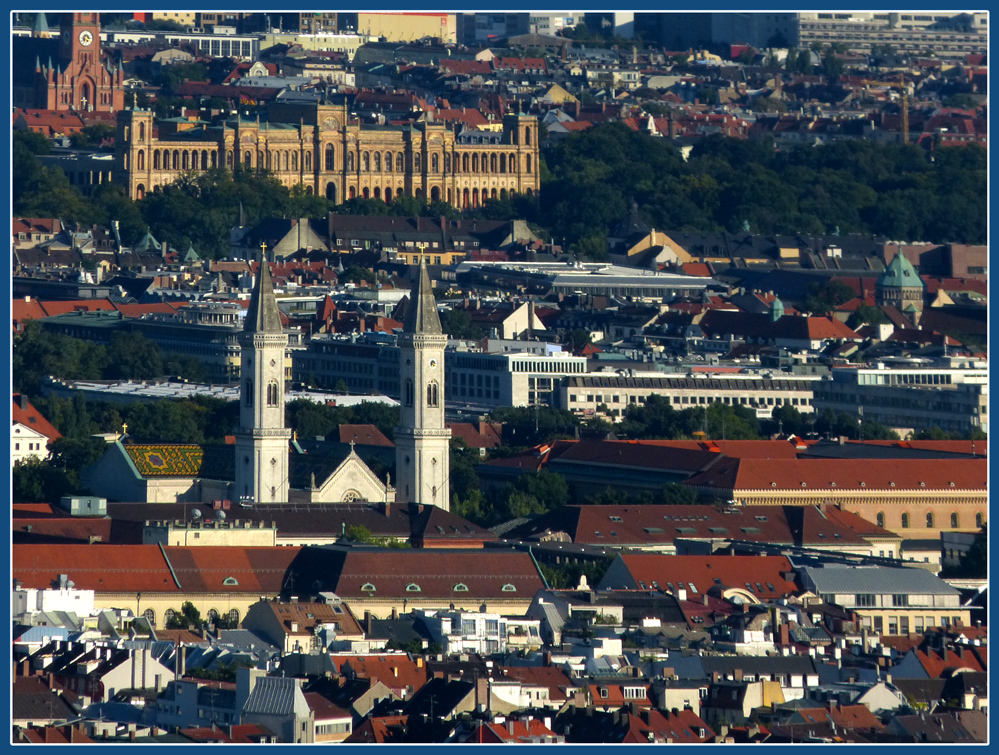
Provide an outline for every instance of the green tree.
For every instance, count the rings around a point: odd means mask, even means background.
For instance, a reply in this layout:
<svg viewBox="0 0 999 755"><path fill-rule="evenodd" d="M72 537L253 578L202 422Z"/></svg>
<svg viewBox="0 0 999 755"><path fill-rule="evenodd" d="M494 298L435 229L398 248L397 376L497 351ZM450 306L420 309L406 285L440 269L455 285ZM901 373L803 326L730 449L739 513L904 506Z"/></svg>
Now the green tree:
<svg viewBox="0 0 999 755"><path fill-rule="evenodd" d="M442 330L452 338L461 339L478 340L485 337L486 333L481 327L474 323L470 314L464 310L452 308L444 311L441 317Z"/></svg>
<svg viewBox="0 0 999 755"><path fill-rule="evenodd" d="M117 332L112 336L108 350L108 366L104 372L105 379L149 379L164 376L163 364L157 345L137 332Z"/></svg>

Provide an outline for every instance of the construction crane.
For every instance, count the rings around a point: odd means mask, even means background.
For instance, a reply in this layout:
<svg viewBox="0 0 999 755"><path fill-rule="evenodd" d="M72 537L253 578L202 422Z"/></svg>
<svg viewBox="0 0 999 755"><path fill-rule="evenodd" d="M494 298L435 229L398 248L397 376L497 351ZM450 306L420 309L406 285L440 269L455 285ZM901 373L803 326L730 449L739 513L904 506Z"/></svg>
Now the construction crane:
<svg viewBox="0 0 999 755"><path fill-rule="evenodd" d="M887 82L871 80L864 80L861 82L864 87L882 87L901 91L902 105L902 131L903 143L909 144L909 113L907 89L906 83L904 79L904 75L900 75L900 82Z"/></svg>

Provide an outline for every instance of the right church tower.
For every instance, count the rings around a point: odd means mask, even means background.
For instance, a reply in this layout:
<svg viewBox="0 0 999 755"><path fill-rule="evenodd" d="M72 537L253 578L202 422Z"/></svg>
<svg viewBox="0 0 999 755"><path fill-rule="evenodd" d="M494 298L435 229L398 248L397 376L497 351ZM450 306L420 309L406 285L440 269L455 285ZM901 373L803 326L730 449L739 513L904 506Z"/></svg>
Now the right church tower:
<svg viewBox="0 0 999 755"><path fill-rule="evenodd" d="M444 423L444 353L447 337L442 330L424 258L421 260L417 282L405 314L403 332L400 338L400 371L402 394L400 425L395 431L396 457L396 500L401 503L437 506L445 511L449 510L449 442L451 433Z"/></svg>

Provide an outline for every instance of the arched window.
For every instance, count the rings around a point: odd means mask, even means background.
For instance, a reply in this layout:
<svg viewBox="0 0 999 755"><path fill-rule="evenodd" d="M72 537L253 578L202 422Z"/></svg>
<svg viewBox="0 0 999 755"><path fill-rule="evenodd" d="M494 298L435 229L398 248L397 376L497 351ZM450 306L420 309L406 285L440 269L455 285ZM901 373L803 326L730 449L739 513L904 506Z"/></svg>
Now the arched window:
<svg viewBox="0 0 999 755"><path fill-rule="evenodd" d="M244 158L243 162L245 168L250 168L252 163L252 155L251 151L247 150L244 153Z"/></svg>
<svg viewBox="0 0 999 755"><path fill-rule="evenodd" d="M176 616L176 612L172 609L167 608L164 612L164 620L165 628L170 628L171 623L173 622Z"/></svg>
<svg viewBox="0 0 999 755"><path fill-rule="evenodd" d="M472 164L471 171L474 173L479 172L479 156L477 153L472 155Z"/></svg>
<svg viewBox="0 0 999 755"><path fill-rule="evenodd" d="M139 141L144 141L145 137L145 126L144 122L139 122ZM126 139L127 141L127 136Z"/></svg>
<svg viewBox="0 0 999 755"><path fill-rule="evenodd" d="M516 592L517 588L513 584L507 583L502 586L501 592Z"/></svg>
<svg viewBox="0 0 999 755"><path fill-rule="evenodd" d="M362 154L361 170L364 172L370 172L370 155L367 151Z"/></svg>
<svg viewBox="0 0 999 755"><path fill-rule="evenodd" d="M331 201L335 203L336 197L336 188L334 182L327 182L326 193L326 198Z"/></svg>
<svg viewBox="0 0 999 755"><path fill-rule="evenodd" d="M452 162L450 153L445 153L444 158L444 169L445 173L451 173L451 166Z"/></svg>
<svg viewBox="0 0 999 755"><path fill-rule="evenodd" d="M354 152L348 152L346 156L347 165L346 168L349 171L354 171Z"/></svg>
<svg viewBox="0 0 999 755"><path fill-rule="evenodd" d="M527 126L524 131L525 143L526 147L531 145L531 129Z"/></svg>
<svg viewBox="0 0 999 755"><path fill-rule="evenodd" d="M348 190L348 195L349 199L354 199L356 196L356 192L355 187L351 186Z"/></svg>
<svg viewBox="0 0 999 755"><path fill-rule="evenodd" d="M434 408L438 407L438 385L436 381L431 381L427 386L427 406Z"/></svg>
<svg viewBox="0 0 999 755"><path fill-rule="evenodd" d="M156 625L155 617L155 613L153 609L149 608L143 612L143 616L148 622L152 626Z"/></svg>
<svg viewBox="0 0 999 755"><path fill-rule="evenodd" d="M959 527L959 517L957 512L952 512L950 518L950 524L951 528L955 528Z"/></svg>
<svg viewBox="0 0 999 755"><path fill-rule="evenodd" d="M381 172L382 168L382 157L380 152L373 152L374 166L374 172Z"/></svg>
<svg viewBox="0 0 999 755"><path fill-rule="evenodd" d="M517 161L515 156L511 155L509 159L509 172L515 174L518 170L517 165Z"/></svg>
<svg viewBox="0 0 999 755"><path fill-rule="evenodd" d="M229 628L238 628L240 619L240 613L238 609L232 608L228 613L227 617Z"/></svg>
<svg viewBox="0 0 999 755"><path fill-rule="evenodd" d="M208 150L202 150L201 157L201 162L202 170L206 170L209 168L210 160L209 154ZM214 160L212 159L211 163L211 167L214 167ZM211 157L214 158L214 153Z"/></svg>
<svg viewBox="0 0 999 755"><path fill-rule="evenodd" d="M257 161L256 166L258 169L263 169L265 166L265 159L263 151L259 150L257 152Z"/></svg>
<svg viewBox="0 0 999 755"><path fill-rule="evenodd" d="M976 527L980 528L984 526L984 521L982 512L977 512L975 517Z"/></svg>
<svg viewBox="0 0 999 755"><path fill-rule="evenodd" d="M401 153L397 153L395 163L396 161L396 172L401 173L405 171L405 164L404 153L400 152Z"/></svg>
<svg viewBox="0 0 999 755"><path fill-rule="evenodd" d="M303 164L304 162L304 170L311 173L312 167L312 161L311 159L312 155L312 151L306 151L304 154Z"/></svg>
<svg viewBox="0 0 999 755"><path fill-rule="evenodd" d="M392 195L392 190L390 187L386 187L384 191L384 200L387 204L391 201Z"/></svg>
<svg viewBox="0 0 999 755"><path fill-rule="evenodd" d="M143 184L138 184L136 188L136 199L140 200L144 198L145 188Z"/></svg>
<svg viewBox="0 0 999 755"><path fill-rule="evenodd" d="M145 169L144 160L144 150L139 150L137 154L136 166L137 170L141 171Z"/></svg>
<svg viewBox="0 0 999 755"><path fill-rule="evenodd" d="M124 141L126 142L130 141L130 128L127 126L125 126L124 131ZM85 93L89 90L84 89Z"/></svg>
<svg viewBox="0 0 999 755"><path fill-rule="evenodd" d="M375 593L376 589L374 585L370 583L366 583L361 586L361 591Z"/></svg>
<svg viewBox="0 0 999 755"><path fill-rule="evenodd" d="M253 405L253 382L251 378L246 380L244 395L245 405L249 407Z"/></svg>
<svg viewBox="0 0 999 755"><path fill-rule="evenodd" d="M500 190L500 199L502 200L506 200L508 196L508 193L506 188L504 188Z"/></svg>
<svg viewBox="0 0 999 755"><path fill-rule="evenodd" d="M278 394L279 391L277 383L272 381L273 382L268 383L267 390L267 405L273 407L278 406L279 397Z"/></svg>
<svg viewBox="0 0 999 755"><path fill-rule="evenodd" d="M495 173L497 172L497 155L493 153L490 157L490 172Z"/></svg>
<svg viewBox="0 0 999 755"><path fill-rule="evenodd" d="M335 153L333 145L327 145L325 152L325 169L328 171L334 170L335 160Z"/></svg>
<svg viewBox="0 0 999 755"><path fill-rule="evenodd" d="M505 174L507 171L507 154L502 154L499 161L500 169L500 174Z"/></svg>
<svg viewBox="0 0 999 755"><path fill-rule="evenodd" d="M876 522L877 526L881 527L885 527L885 516L883 512L878 512L876 516Z"/></svg>
<svg viewBox="0 0 999 755"><path fill-rule="evenodd" d="M313 187L310 185L305 188L306 195L311 196L313 195Z"/></svg>
<svg viewBox="0 0 999 755"><path fill-rule="evenodd" d="M934 527L934 516L932 512L926 514L925 522L926 520L926 527L930 528Z"/></svg>
<svg viewBox="0 0 999 755"><path fill-rule="evenodd" d="M468 586L462 583L458 583L454 585L453 590L455 592L469 592Z"/></svg>
<svg viewBox="0 0 999 755"><path fill-rule="evenodd" d="M182 154L182 169L187 171L190 167L189 160L189 154L186 149Z"/></svg>
<svg viewBox="0 0 999 755"><path fill-rule="evenodd" d="M439 155L435 153L431 157L431 171L434 173L439 173L440 170L439 165Z"/></svg>
<svg viewBox="0 0 999 755"><path fill-rule="evenodd" d="M406 590L408 592L421 592L421 589L419 585L415 583L411 583L407 585Z"/></svg>
<svg viewBox="0 0 999 755"><path fill-rule="evenodd" d="M238 580L232 576L228 576L222 582L223 586L238 586Z"/></svg>
<svg viewBox="0 0 999 755"><path fill-rule="evenodd" d="M472 190L472 206L477 208L479 205L479 191L477 187Z"/></svg>
<svg viewBox="0 0 999 755"><path fill-rule="evenodd" d="M413 406L414 398L414 384L411 378L405 381L405 406Z"/></svg>
<svg viewBox="0 0 999 755"><path fill-rule="evenodd" d="M526 162L525 167L528 174L532 173L532 155L526 155Z"/></svg>
<svg viewBox="0 0 999 755"><path fill-rule="evenodd" d="M465 187L462 194L462 208L466 208L470 205L470 200L469 189Z"/></svg>
<svg viewBox="0 0 999 755"><path fill-rule="evenodd" d="M362 190L362 195L364 199L369 199L370 197L370 192L368 187L364 187Z"/></svg>
<svg viewBox="0 0 999 755"><path fill-rule="evenodd" d="M415 153L413 157L413 163L414 167L413 168L414 172L419 172L422 170L421 163L421 156L419 153Z"/></svg>
<svg viewBox="0 0 999 755"><path fill-rule="evenodd" d="M153 151L153 170L160 170L160 155L159 151Z"/></svg>
<svg viewBox="0 0 999 755"><path fill-rule="evenodd" d="M219 617L219 611L213 608L207 612L206 617L208 622L212 624L217 624Z"/></svg>
<svg viewBox="0 0 999 755"><path fill-rule="evenodd" d="M291 152L291 168L294 172L298 170L298 152Z"/></svg>
<svg viewBox="0 0 999 755"><path fill-rule="evenodd" d="M465 153L462 157L462 172L468 173L469 169L469 155Z"/></svg>
<svg viewBox="0 0 999 755"><path fill-rule="evenodd" d="M176 170L180 169L180 154L179 150L174 150L172 157L172 169Z"/></svg>
<svg viewBox="0 0 999 755"><path fill-rule="evenodd" d="M384 166L386 172L393 172L393 154L390 152L386 152L384 156Z"/></svg>
<svg viewBox="0 0 999 755"><path fill-rule="evenodd" d="M440 191L439 187L435 186L431 188L431 195L430 193L431 201L435 202L440 200Z"/></svg>
<svg viewBox="0 0 999 755"><path fill-rule="evenodd" d="M283 168L285 171L289 170L290 161L289 163L290 156L287 150L283 154Z"/></svg>
<svg viewBox="0 0 999 755"><path fill-rule="evenodd" d="M901 513L901 528L905 529L909 528L909 517L908 513Z"/></svg>

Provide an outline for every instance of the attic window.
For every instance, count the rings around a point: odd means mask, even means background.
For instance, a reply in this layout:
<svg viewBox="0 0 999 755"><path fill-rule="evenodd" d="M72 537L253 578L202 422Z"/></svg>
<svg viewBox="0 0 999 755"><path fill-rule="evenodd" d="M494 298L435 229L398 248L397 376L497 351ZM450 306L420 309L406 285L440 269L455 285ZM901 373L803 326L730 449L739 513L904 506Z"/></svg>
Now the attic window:
<svg viewBox="0 0 999 755"><path fill-rule="evenodd" d="M836 483L834 482L830 482L830 487L836 487Z"/></svg>
<svg viewBox="0 0 999 755"><path fill-rule="evenodd" d="M665 534L665 529L658 527L647 527L643 530L648 534Z"/></svg>
<svg viewBox="0 0 999 755"><path fill-rule="evenodd" d="M366 592L373 592L377 591L374 585L370 583L366 583L361 587L361 591Z"/></svg>
<svg viewBox="0 0 999 755"><path fill-rule="evenodd" d="M225 586L238 586L238 582L235 578L230 576L224 579L222 584Z"/></svg>
<svg viewBox="0 0 999 755"><path fill-rule="evenodd" d="M862 481L861 483L860 481L860 487L866 487L866 483Z"/></svg>
<svg viewBox="0 0 999 755"><path fill-rule="evenodd" d="M453 592L468 592L468 588L465 584L459 583L453 586Z"/></svg>
<svg viewBox="0 0 999 755"><path fill-rule="evenodd" d="M612 522L623 522L623 518L619 516L609 516L609 520Z"/></svg>
<svg viewBox="0 0 999 755"><path fill-rule="evenodd" d="M807 483L805 482L801 482L801 487L807 487Z"/></svg>
<svg viewBox="0 0 999 755"><path fill-rule="evenodd" d="M955 483L953 482L949 482L949 486L951 487L955 487Z"/></svg>
<svg viewBox="0 0 999 755"><path fill-rule="evenodd" d="M757 521L764 522L768 521L768 518L765 516L756 516L755 518Z"/></svg>
<svg viewBox="0 0 999 755"><path fill-rule="evenodd" d="M688 586L691 592L695 594L697 593L697 590L694 584L695 583L688 582Z"/></svg>
<svg viewBox="0 0 999 755"><path fill-rule="evenodd" d="M890 485L891 487L895 487L896 485L894 482L890 482Z"/></svg>
<svg viewBox="0 0 999 755"><path fill-rule="evenodd" d="M766 583L766 585L770 592L775 593L776 591L772 583Z"/></svg>
<svg viewBox="0 0 999 755"><path fill-rule="evenodd" d="M517 590L513 584L507 583L502 586L501 591L504 592L516 592Z"/></svg>
<svg viewBox="0 0 999 755"><path fill-rule="evenodd" d="M408 592L421 592L421 588L415 583L411 583L407 585L406 590Z"/></svg>
<svg viewBox="0 0 999 755"><path fill-rule="evenodd" d="M773 487L777 487L777 483L775 482L771 482L771 486Z"/></svg>
<svg viewBox="0 0 999 755"><path fill-rule="evenodd" d="M920 483L920 487L926 487L926 483L921 481Z"/></svg>

